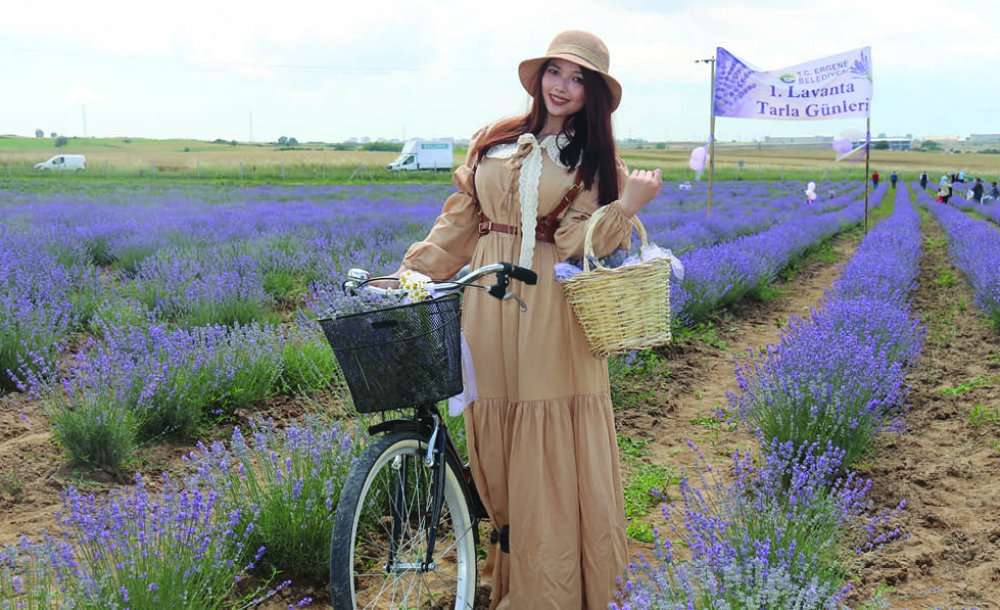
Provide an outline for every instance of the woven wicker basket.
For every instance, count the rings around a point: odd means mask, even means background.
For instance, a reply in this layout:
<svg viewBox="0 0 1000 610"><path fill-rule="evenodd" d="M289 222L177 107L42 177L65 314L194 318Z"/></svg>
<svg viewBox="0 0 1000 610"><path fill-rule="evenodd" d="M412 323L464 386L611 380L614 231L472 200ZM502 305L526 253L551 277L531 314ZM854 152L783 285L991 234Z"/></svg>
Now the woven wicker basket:
<svg viewBox="0 0 1000 610"><path fill-rule="evenodd" d="M563 282L563 290L584 332L592 352L599 357L663 345L671 341L669 306L669 280L671 269L669 260L661 259L615 268L606 268L597 261L592 271L588 260L594 255L592 242L594 228L607 209L602 206L590 219L586 230L583 261L584 271ZM648 244L646 230L638 218L632 217L632 224L638 232L643 246Z"/></svg>

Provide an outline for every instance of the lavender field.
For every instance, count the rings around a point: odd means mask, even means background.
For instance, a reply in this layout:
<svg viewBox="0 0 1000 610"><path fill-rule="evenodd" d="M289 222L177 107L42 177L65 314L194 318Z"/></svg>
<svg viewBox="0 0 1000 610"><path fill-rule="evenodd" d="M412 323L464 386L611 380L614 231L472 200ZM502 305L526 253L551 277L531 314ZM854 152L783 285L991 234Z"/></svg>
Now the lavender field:
<svg viewBox="0 0 1000 610"><path fill-rule="evenodd" d="M116 190L0 191L0 608L165 608L326 607L330 530L345 472L367 441L316 319L339 301L338 286L351 266L381 274L394 271L409 244L424 236L452 188L436 185L210 187L202 185L165 188L131 185ZM686 270L671 286L671 322L682 340L670 347L610 360L635 562L622 577L616 608L897 608L888 583L902 583L883 558L941 584L967 564L921 538L929 504L900 484L902 469L881 468L888 442L918 450L924 439L908 422L945 400L957 425L973 429L964 457L975 469L1000 466L1000 355L989 319L998 320L1000 228L910 189L882 184L871 195L871 230L863 235L864 184L820 183L817 202L806 204L803 182L717 182L712 215L705 216L703 182L686 191L671 183L641 215L651 242L673 250ZM1000 524L995 512L966 520L986 570L964 586L905 593L912 603L988 605L1000 597L1000 547L987 541ZM963 485L980 488L982 507L1000 507L1000 488L971 474ZM975 295L949 320L935 298L942 291ZM955 270L948 284L927 276L928 260ZM966 324L994 343L957 340L959 324ZM947 237L947 253L927 237L928 226ZM935 553L936 568L917 568L921 553ZM959 527L959 512L939 517ZM461 438L461 419L449 423ZM931 371L940 381L924 388Z"/></svg>

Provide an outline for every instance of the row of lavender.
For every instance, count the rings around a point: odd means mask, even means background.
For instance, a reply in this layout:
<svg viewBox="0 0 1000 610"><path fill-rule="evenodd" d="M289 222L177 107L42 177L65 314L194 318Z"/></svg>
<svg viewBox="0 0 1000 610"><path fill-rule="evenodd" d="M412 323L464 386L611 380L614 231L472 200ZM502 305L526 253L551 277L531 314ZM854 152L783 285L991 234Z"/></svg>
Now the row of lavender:
<svg viewBox="0 0 1000 610"><path fill-rule="evenodd" d="M438 211L445 191L439 187L401 187L396 190L325 189L290 191L258 188L246 193L248 201L231 202L232 193L137 193L131 200L118 193L108 201L97 195L4 194L7 205L0 206L0 338L0 390L13 384L6 372L25 364L34 371L38 360L52 367L70 331L97 331L102 323L149 318L186 327L276 322L275 310L288 310L303 304L313 283L337 280L349 266L364 266L377 273L392 270L408 244L421 236ZM719 242L766 228L797 213L793 185L782 186L785 196L773 197L767 187L741 184L720 188L722 205L710 219L668 193L644 215L656 241L683 250ZM845 205L847 193L821 209Z"/></svg>
<svg viewBox="0 0 1000 610"><path fill-rule="evenodd" d="M973 199L966 199L962 197L957 193L949 199L949 203L967 212L973 212L989 219L993 222L1000 224L1000 202L993 200L982 202L978 202Z"/></svg>
<svg viewBox="0 0 1000 610"><path fill-rule="evenodd" d="M919 192L917 201L931 211L948 236L950 253L955 263L967 277L974 291L976 304L989 316L996 327L1000 330L1000 246L1000 229L992 223L974 218L951 206L932 203L926 192ZM985 207L975 206L975 210L980 211Z"/></svg>
<svg viewBox="0 0 1000 610"><path fill-rule="evenodd" d="M293 317L295 324L277 325L279 314L251 294L270 278L283 277L311 292L312 310L325 309L331 291L319 278L339 276L341 268L360 258L381 269L393 265L406 245L426 229L415 220L437 208L426 203L396 205L397 214L387 217L387 205L377 209L350 201L338 205L337 223L331 223L328 212L289 203L286 219L272 209L239 209L223 203L208 215L181 202L165 213L163 233L178 232L177 218L185 215L195 228L174 238L188 240L183 248L177 244L143 258L131 276L125 268L114 269L118 281L102 283L82 258L100 250L111 261L119 260L143 233L137 228L139 206L125 207L108 228L95 225L78 227L89 238L79 240L69 265L91 272L87 293L90 315L66 305L72 298L72 282L63 291L47 289L13 312L58 311L67 327L87 328L92 332L71 364L57 375L61 336L54 325L46 327L47 352L18 339L25 326L11 325L9 362L18 361L18 387L46 400L57 439L75 461L122 471L139 444L168 435L191 437L206 420L281 393L317 390L336 378L336 366L324 339L302 310ZM757 234L686 253L683 258L690 271L683 284L671 294L680 320L693 320L770 281L777 272L814 243L861 219L860 202L833 201L828 207L804 211ZM95 211L92 206L46 208L49 227L69 226ZM7 240L22 252L37 251L46 256L45 242L18 242L20 233ZM23 257L14 264L26 275L32 268L61 269L51 258L40 266ZM33 283L10 281L11 293ZM39 213L29 206L20 212L23 219ZM220 211L240 222L223 224ZM222 244L207 246L213 234ZM124 242L112 244L112 236L123 236ZM17 347L32 355L27 363ZM264 236L257 240L247 238L256 231ZM303 263L305 253L316 254ZM318 274L302 277L310 269Z"/></svg>
<svg viewBox="0 0 1000 610"><path fill-rule="evenodd" d="M764 231L725 242L693 250L680 257L685 269L684 281L671 290L671 310L681 324L695 321L719 307L743 298L746 294L769 284L782 269L808 249L848 227L859 224L864 218L864 201L853 200L850 204L823 208L816 214L799 214ZM889 186L882 184L871 196L872 206L879 206Z"/></svg>
<svg viewBox="0 0 1000 610"><path fill-rule="evenodd" d="M271 422L255 424L248 439L236 428L228 446L217 442L189 454L189 473L177 482L166 477L151 484L136 476L136 485L100 500L71 488L65 493L56 531L37 540L22 539L17 545L0 550L0 610L41 610L78 608L125 609L187 609L250 608L290 585L289 577L303 583L323 583L327 576L333 513L348 466L363 446L359 440L364 435L316 418L278 430ZM304 598L296 606L305 606L312 600ZM286 580L274 582L279 571Z"/></svg>
<svg viewBox="0 0 1000 610"><path fill-rule="evenodd" d="M876 512L867 496L871 484L848 470L869 448L875 433L899 427L905 400L905 375L922 351L923 329L910 315L908 300L916 281L920 248L919 219L902 184L896 192L895 212L867 236L837 282L825 295L823 304L807 319L792 322L779 343L736 369L741 391L730 397L732 410L760 439L763 464L757 467L749 454L734 455L731 483L707 465L699 487L686 480L681 483L681 502L662 508L670 531L658 537L655 559L637 561L621 593L621 609L742 608L786 608L813 609L846 607L848 571L842 562L846 548L865 553L899 536L889 523L905 504ZM687 547L689 558L676 557L671 538Z"/></svg>

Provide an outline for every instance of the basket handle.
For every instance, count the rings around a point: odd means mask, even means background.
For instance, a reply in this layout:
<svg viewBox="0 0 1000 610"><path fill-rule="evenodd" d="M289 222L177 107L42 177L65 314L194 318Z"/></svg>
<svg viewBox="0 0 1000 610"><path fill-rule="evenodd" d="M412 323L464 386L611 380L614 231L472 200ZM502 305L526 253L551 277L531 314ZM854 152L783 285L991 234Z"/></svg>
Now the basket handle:
<svg viewBox="0 0 1000 610"><path fill-rule="evenodd" d="M608 206L602 206L592 215L588 221L585 236L584 244L583 267L584 272L590 272L590 264L589 260L592 255L595 259L595 266L599 269L606 269L594 255L593 246L593 233L597 223L603 216L606 212ZM641 242L641 247L648 245L646 229L636 215L630 218L632 226L639 234Z"/></svg>

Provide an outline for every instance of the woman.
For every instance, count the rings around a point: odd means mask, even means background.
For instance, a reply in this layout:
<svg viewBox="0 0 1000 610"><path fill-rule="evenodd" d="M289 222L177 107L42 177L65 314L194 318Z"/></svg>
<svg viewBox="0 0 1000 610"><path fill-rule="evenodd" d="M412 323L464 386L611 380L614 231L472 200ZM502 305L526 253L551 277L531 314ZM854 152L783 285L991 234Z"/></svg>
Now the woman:
<svg viewBox="0 0 1000 610"><path fill-rule="evenodd" d="M952 182L949 182L949 177L943 175L939 183L938 200L941 203L948 203L949 200L952 193Z"/></svg>
<svg viewBox="0 0 1000 610"><path fill-rule="evenodd" d="M464 413L472 473L495 530L491 550L492 609L606 609L612 597L616 578L625 571L627 556L622 489L606 359L594 357L552 271L556 263L582 254L586 222L601 205L609 207L594 231L595 254L603 256L630 243L630 218L657 195L661 186L660 170L628 172L615 154L611 115L621 100L621 85L608 73L609 57L605 44L592 33L569 31L557 35L544 56L523 61L519 67L520 82L534 99L528 114L498 122L474 134L466 162L455 171L456 193L449 197L427 238L410 246L396 275L410 269L437 279L450 277L467 263L474 267L504 260L533 268L540 278L534 287L515 282L511 288L529 307L523 314L515 301L500 302L481 291L466 291L462 322L474 363L478 397ZM543 218L559 211L555 222Z"/></svg>

